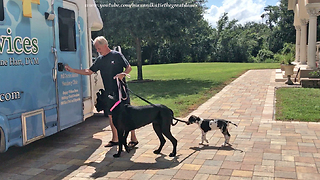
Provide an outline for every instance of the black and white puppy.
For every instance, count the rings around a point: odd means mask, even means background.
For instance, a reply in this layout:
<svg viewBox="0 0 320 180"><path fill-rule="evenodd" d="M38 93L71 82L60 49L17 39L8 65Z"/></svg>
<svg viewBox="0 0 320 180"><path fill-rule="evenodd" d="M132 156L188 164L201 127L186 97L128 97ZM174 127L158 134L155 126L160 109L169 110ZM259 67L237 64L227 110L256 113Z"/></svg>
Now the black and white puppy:
<svg viewBox="0 0 320 180"><path fill-rule="evenodd" d="M231 136L228 131L228 126L230 123L236 126L236 127L238 126L234 123L230 121L221 119L203 119L194 115L191 115L188 120L188 124L190 124L197 123L202 132L202 141L198 144L203 144L203 143L205 140L208 144L209 142L206 138L206 133L211 130L216 130L220 129L225 138L225 141L222 146L230 145L231 147L231 144L229 144L230 136Z"/></svg>

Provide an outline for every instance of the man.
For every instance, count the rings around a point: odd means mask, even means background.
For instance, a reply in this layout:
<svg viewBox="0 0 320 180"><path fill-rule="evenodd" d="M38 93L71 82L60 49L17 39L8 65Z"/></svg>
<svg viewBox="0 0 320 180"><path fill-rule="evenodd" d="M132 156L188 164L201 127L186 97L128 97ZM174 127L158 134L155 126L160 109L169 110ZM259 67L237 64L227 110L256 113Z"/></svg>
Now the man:
<svg viewBox="0 0 320 180"><path fill-rule="evenodd" d="M108 45L108 41L102 36L98 36L93 42L93 44L100 55L94 63L89 69L74 69L66 65L65 68L67 71L83 75L90 75L99 70L103 81L104 88L106 93L110 94L119 98L118 89L116 78L119 78L120 80L124 79L126 75L130 73L132 69L130 64L122 54L116 51L111 50ZM104 112L105 116L109 115L108 116L110 120L110 124L112 132L112 140L104 147L110 147L118 144L118 138L117 131L113 123L111 114L110 109L105 109ZM135 133L134 129L131 133L131 140L127 146L132 147L137 146L138 142ZM129 104L131 102L128 96L125 102ZM122 70L125 69L125 71Z"/></svg>

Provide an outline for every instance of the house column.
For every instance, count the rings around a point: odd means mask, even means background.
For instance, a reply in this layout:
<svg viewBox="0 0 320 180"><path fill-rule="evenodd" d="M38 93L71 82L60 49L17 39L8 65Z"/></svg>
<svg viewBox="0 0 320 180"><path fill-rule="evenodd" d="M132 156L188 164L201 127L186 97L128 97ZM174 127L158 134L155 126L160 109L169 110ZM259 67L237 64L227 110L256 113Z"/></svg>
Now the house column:
<svg viewBox="0 0 320 180"><path fill-rule="evenodd" d="M307 56L306 47L307 41L306 43L307 37L307 26L308 20L306 19L301 19L301 33L300 50L300 64L308 64L306 63L307 61Z"/></svg>
<svg viewBox="0 0 320 180"><path fill-rule="evenodd" d="M298 63L300 62L300 49L301 33L301 27L299 26L295 26L296 32L296 51L295 58L295 62Z"/></svg>
<svg viewBox="0 0 320 180"><path fill-rule="evenodd" d="M316 61L315 63L316 55L316 49L317 31L317 17L318 13L316 8L311 8L313 9L308 9L309 18L309 22L308 47L308 58L307 56L308 61L307 62L308 68L313 69L317 68L316 67Z"/></svg>

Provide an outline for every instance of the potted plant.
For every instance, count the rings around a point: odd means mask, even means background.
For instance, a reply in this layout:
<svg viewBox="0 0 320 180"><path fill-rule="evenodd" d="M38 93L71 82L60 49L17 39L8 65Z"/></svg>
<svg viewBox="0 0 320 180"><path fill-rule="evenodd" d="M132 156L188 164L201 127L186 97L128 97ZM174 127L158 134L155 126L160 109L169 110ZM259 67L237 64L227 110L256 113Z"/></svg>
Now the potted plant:
<svg viewBox="0 0 320 180"><path fill-rule="evenodd" d="M288 78L286 82L285 83L285 84L292 85L293 85L293 82L291 80L291 75L295 74L294 73L294 70L293 72L295 65L291 63L294 61L294 57L293 53L286 53L288 54L284 54L282 63L281 65L284 70L285 74Z"/></svg>

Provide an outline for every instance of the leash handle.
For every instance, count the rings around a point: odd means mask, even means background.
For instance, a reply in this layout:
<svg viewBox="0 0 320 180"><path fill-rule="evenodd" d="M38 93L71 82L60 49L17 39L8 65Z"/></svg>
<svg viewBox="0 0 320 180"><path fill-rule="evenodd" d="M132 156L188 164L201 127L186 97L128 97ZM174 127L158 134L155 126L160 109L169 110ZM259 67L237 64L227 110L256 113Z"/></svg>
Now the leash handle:
<svg viewBox="0 0 320 180"><path fill-rule="evenodd" d="M114 108L120 104L122 100L126 100L128 97L127 92L126 92L124 83L123 83L121 79L120 81L118 77L115 78L117 82L119 96L119 100L111 107L110 112L112 112ZM121 82L122 82L122 86L124 90L124 92L126 95L126 96L124 99L122 96L121 86ZM130 75L126 74L124 75L130 78Z"/></svg>
<svg viewBox="0 0 320 180"><path fill-rule="evenodd" d="M118 81L117 82L119 97L119 100L125 100L129 97L128 96L125 86L125 82L124 84L123 80L119 80L119 78L117 77L114 78ZM124 91L125 95L126 94L125 98L122 97L121 84ZM126 75L124 76L130 78L130 75L125 73L122 73Z"/></svg>

